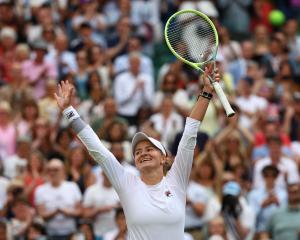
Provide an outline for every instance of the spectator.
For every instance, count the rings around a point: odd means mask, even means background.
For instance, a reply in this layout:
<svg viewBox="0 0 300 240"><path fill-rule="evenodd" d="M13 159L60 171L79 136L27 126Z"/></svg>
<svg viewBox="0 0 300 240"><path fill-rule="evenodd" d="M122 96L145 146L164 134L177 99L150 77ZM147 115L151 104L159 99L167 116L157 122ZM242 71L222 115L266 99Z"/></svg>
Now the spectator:
<svg viewBox="0 0 300 240"><path fill-rule="evenodd" d="M117 102L118 106L118 112L120 116L124 118L128 121L129 125L135 125L137 121L137 115L138 111L142 106L147 105L151 106L154 92L154 83L151 75L140 72L141 60L140 54L136 53L131 53L129 57L130 65L130 70L119 75L115 79L113 88L114 96Z"/></svg>
<svg viewBox="0 0 300 240"><path fill-rule="evenodd" d="M35 192L37 187L41 185L45 182L45 176L44 178L45 170L45 159L41 152L35 150L30 153L28 160L27 168L22 179L23 179L24 185L24 191L29 203L31 206L35 206L34 200L35 198Z"/></svg>
<svg viewBox="0 0 300 240"><path fill-rule="evenodd" d="M253 234L255 219L255 217L251 208L244 197L240 195L241 193L241 189L238 183L234 182L235 181L231 181L224 184L222 192L223 192L222 202L222 206L221 211L224 218L225 225L229 235L229 239L250 239Z"/></svg>
<svg viewBox="0 0 300 240"><path fill-rule="evenodd" d="M12 225L12 234L14 239L19 240L24 239L26 235L26 233L32 222L34 217L35 213L34 209L30 206L26 199L19 197L13 201L12 207L12 211L14 215L15 216L11 219Z"/></svg>
<svg viewBox="0 0 300 240"><path fill-rule="evenodd" d="M172 143L174 138L177 133L182 131L183 129L183 120L182 116L177 113L174 106L172 96L168 96L166 95L162 101L159 112L155 113L151 116L150 117L148 122L144 123L144 130L147 131L146 129L149 128L151 129L157 133L157 136L164 145L168 148L170 148L171 144Z"/></svg>
<svg viewBox="0 0 300 240"><path fill-rule="evenodd" d="M217 170L213 162L211 162L208 156L206 158L204 157L196 162L192 171L192 177L188 185L187 194L187 206L186 210L185 231L191 233L195 240L203 239L203 229L205 225L207 220L206 211L206 205L212 198L216 197L218 180L217 177Z"/></svg>
<svg viewBox="0 0 300 240"><path fill-rule="evenodd" d="M17 118L16 123L18 134L21 137L25 136L26 137L32 137L34 124L39 117L40 114L37 102L33 99L31 98L29 99L23 99L22 104L21 112L19 117Z"/></svg>
<svg viewBox="0 0 300 240"><path fill-rule="evenodd" d="M123 209L119 208L117 210L116 208L115 220L117 227L104 235L104 240L112 240L117 239L124 240L128 240L127 233L127 227L125 219L125 215L123 211Z"/></svg>
<svg viewBox="0 0 300 240"><path fill-rule="evenodd" d="M173 103L178 113L184 116L187 116L191 108L188 95L186 91L184 89L180 88L180 80L178 76L174 73L170 72L167 72L163 77L162 81L160 84L160 89L157 90L155 94L153 104L153 111L155 112L159 110L161 106L164 97L168 95L172 96Z"/></svg>
<svg viewBox="0 0 300 240"><path fill-rule="evenodd" d="M62 239L66 238L76 231L76 218L80 216L81 212L81 194L79 189L76 184L72 182L68 182L64 180L64 166L62 162L58 159L51 159L47 165L47 170L49 181L38 187L36 191L35 197L35 201L39 215L43 218L46 223L46 229L49 239Z"/></svg>
<svg viewBox="0 0 300 240"><path fill-rule="evenodd" d="M29 227L26 235L26 239L31 240L46 240L46 233L45 228L41 222L34 219L32 223Z"/></svg>
<svg viewBox="0 0 300 240"><path fill-rule="evenodd" d="M79 111L82 116L86 121L90 123L94 121L97 118L103 117L104 113L103 107L105 99L107 94L107 90L103 85L102 79L97 71L93 71L89 73L89 75L87 85L88 98L82 102L79 106Z"/></svg>
<svg viewBox="0 0 300 240"><path fill-rule="evenodd" d="M141 41L138 37L134 36L128 40L128 50L127 54L122 55L116 58L114 62L114 71L116 75L120 73L125 72L130 70L130 55L133 53L139 53L140 57L140 61L139 72L144 73L152 77L154 76L153 64L151 58L150 58L146 55L142 53L142 48Z"/></svg>
<svg viewBox="0 0 300 240"><path fill-rule="evenodd" d="M104 111L104 115L103 117L99 117L92 122L92 127L98 135L101 138L105 138L108 126L113 122L117 121L123 124L127 127L128 123L126 119L121 117L117 115L117 105L116 100L112 97L107 97L104 101L103 109Z"/></svg>
<svg viewBox="0 0 300 240"><path fill-rule="evenodd" d="M12 110L10 105L9 102L3 101L1 101L0 104L0 158L3 159L10 156L14 154L16 150L16 146L17 132L14 124L12 123L11 118Z"/></svg>
<svg viewBox="0 0 300 240"><path fill-rule="evenodd" d="M10 179L13 179L20 175L25 171L27 164L31 147L31 142L30 138L26 137L21 137L17 139L16 146L16 153L13 155L9 157L3 159L2 164L3 162L4 172L4 176Z"/></svg>
<svg viewBox="0 0 300 240"><path fill-rule="evenodd" d="M258 189L254 189L249 193L248 197L249 203L253 209L255 213L256 217L256 232L259 238L262 232L266 231L267 224L272 215L275 211L281 207L285 206L287 203L287 195L285 189L279 188L275 186L275 182L279 174L279 171L276 166L272 165L268 165L263 168L262 173L264 180L264 186L260 186Z"/></svg>
<svg viewBox="0 0 300 240"><path fill-rule="evenodd" d="M23 75L28 84L32 86L35 92L34 98L37 100L44 96L45 92L46 83L49 78L56 79L58 74L56 69L54 63L48 61L44 58L47 52L47 45L43 40L39 40L34 42L32 46L35 53L35 57L26 61L22 64L22 69Z"/></svg>
<svg viewBox="0 0 300 240"><path fill-rule="evenodd" d="M77 184L82 193L84 192L86 188L94 183L96 179L92 171L90 163L87 161L87 157L86 152L82 146L78 146L71 148L69 151L68 157L66 160L66 172L67 180Z"/></svg>
<svg viewBox="0 0 300 240"><path fill-rule="evenodd" d="M275 240L280 239L288 239L295 240L299 238L300 219L299 215L300 215L299 207L300 201L300 187L299 183L291 183L287 185L288 199L288 206L285 207L277 211L270 219L267 229L270 237Z"/></svg>
<svg viewBox="0 0 300 240"><path fill-rule="evenodd" d="M51 50L50 48L48 55L47 53L46 58L50 61L55 63L57 67L59 79L60 79L64 76L69 73L73 73L77 72L77 65L76 58L74 53L68 50L68 37L66 34L60 33L61 34L57 34L55 38L54 46Z"/></svg>
<svg viewBox="0 0 300 240"><path fill-rule="evenodd" d="M115 209L119 204L119 198L108 179L102 171L101 173L103 181L102 183L97 183L89 187L86 191L84 195L83 202L83 215L85 218L89 218L93 220L93 231L96 239L103 239L105 234L110 231L116 228L115 221Z"/></svg>
<svg viewBox="0 0 300 240"><path fill-rule="evenodd" d="M78 97L82 100L87 98L87 93L88 95L87 89L88 81L89 77L90 69L88 66L88 58L87 51L83 49L82 49L77 52L76 53L76 58L78 66L77 72L76 72L74 76L75 84L77 92Z"/></svg>
<svg viewBox="0 0 300 240"><path fill-rule="evenodd" d="M295 161L291 159L286 157L281 153L281 149L282 143L280 138L277 133L277 135L268 136L267 141L269 149L269 156L256 161L253 172L253 187L258 188L264 181L262 175L262 171L265 166L271 164L275 165L279 171L279 175L276 181L276 187L285 188L287 182L295 181L299 181L299 175L297 167Z"/></svg>

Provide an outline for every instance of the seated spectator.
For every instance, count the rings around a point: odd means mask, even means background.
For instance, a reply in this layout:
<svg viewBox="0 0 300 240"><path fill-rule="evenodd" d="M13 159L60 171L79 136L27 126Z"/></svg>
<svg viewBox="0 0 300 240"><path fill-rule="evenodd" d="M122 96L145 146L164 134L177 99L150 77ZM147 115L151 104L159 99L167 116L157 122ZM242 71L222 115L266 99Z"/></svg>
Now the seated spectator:
<svg viewBox="0 0 300 240"><path fill-rule="evenodd" d="M69 151L68 157L67 158L65 162L66 168L66 176L67 180L76 183L79 188L81 191L81 193L84 193L85 189L91 185L96 181L96 179L92 171L92 167L91 165L87 160L87 155L85 149L80 145L78 146L72 147Z"/></svg>
<svg viewBox="0 0 300 240"><path fill-rule="evenodd" d="M135 52L140 54L141 63L139 67L139 71L148 75L152 77L154 76L154 72L153 65L151 58L146 55L142 53L142 46L141 41L138 37L134 36L133 36L129 38L128 42L127 53L119 56L115 58L114 65L114 71L115 75L117 75L123 72L129 71L130 67L130 55Z"/></svg>
<svg viewBox="0 0 300 240"><path fill-rule="evenodd" d="M17 139L16 144L16 153L13 155L9 157L3 159L2 161L4 169L4 176L10 179L13 179L22 174L26 169L27 163L29 156L31 148L31 142L30 138L26 137L21 137Z"/></svg>
<svg viewBox="0 0 300 240"><path fill-rule="evenodd" d="M270 219L267 227L267 231L269 234L269 238L275 240L284 239L295 240L299 239L300 219L300 211L299 207L300 203L300 187L299 183L289 183L287 187L288 197L288 205L275 212Z"/></svg>
<svg viewBox="0 0 300 240"><path fill-rule="evenodd" d="M89 187L86 191L83 198L83 217L93 220L93 231L96 239L103 239L104 235L108 232L116 228L115 221L115 209L119 204L119 198L108 179L102 171L101 174L101 178L103 179L102 183L97 183Z"/></svg>
<svg viewBox="0 0 300 240"><path fill-rule="evenodd" d="M44 41L40 40L34 42L33 47L35 53L35 57L26 61L22 64L22 72L25 79L27 83L33 87L35 93L34 96L35 99L39 99L44 96L46 88L46 83L48 79L56 79L58 75L57 70L55 67L54 63L48 61L44 58L47 52L47 45Z"/></svg>
<svg viewBox="0 0 300 240"><path fill-rule="evenodd" d="M89 73L89 75L87 85L87 90L88 98L81 102L78 108L79 113L86 122L90 123L94 122L97 118L100 118L104 116L104 109L103 111L105 99L107 94L107 90L103 85L102 79L97 71L93 71Z"/></svg>
<svg viewBox="0 0 300 240"><path fill-rule="evenodd" d="M271 164L277 167L279 171L278 177L276 181L276 187L285 188L287 182L295 181L299 181L299 173L295 161L291 159L284 156L281 152L282 143L280 137L277 133L276 135L268 136L267 140L269 151L269 156L258 160L255 163L253 173L253 188L259 188L264 181L262 174L262 171L264 167Z"/></svg>
<svg viewBox="0 0 300 240"><path fill-rule="evenodd" d="M49 239L57 239L55 238L65 239L76 231L76 220L81 214L81 194L77 185L73 182L64 181L65 169L63 163L58 159L51 159L48 163L46 168L49 181L38 187L35 194L35 203L37 207L38 214L43 218L46 224L46 229Z"/></svg>
<svg viewBox="0 0 300 240"><path fill-rule="evenodd" d="M290 157L292 156L292 152L290 148L290 144L291 142L289 137L282 129L281 131L282 127L281 124L278 119L269 119L271 120L265 119L260 120L256 123L260 125L261 130L256 131L254 135L255 141L255 147L253 148L252 155L252 159L253 161L257 161L259 159L269 156L270 149L269 148L267 142L267 138L270 136L279 134L282 144L281 151L285 156Z"/></svg>
<svg viewBox="0 0 300 240"><path fill-rule="evenodd" d="M24 183L24 191L29 203L31 206L35 206L34 200L35 198L35 192L37 187L41 185L45 182L45 159L42 153L36 150L33 150L30 154L28 160L27 168L24 174L23 173L22 179Z"/></svg>
<svg viewBox="0 0 300 240"><path fill-rule="evenodd" d="M231 181L224 184L222 192L223 192L222 201L221 212L224 219L225 224L229 238L230 239L247 239L247 238L251 239L253 232L255 224L255 216L252 209L244 197L240 195L241 193L241 189L238 183L234 182L235 181Z"/></svg>
<svg viewBox="0 0 300 240"><path fill-rule="evenodd" d="M115 218L115 222L117 226L116 228L112 230L105 234L103 240L113 240L117 239L124 240L128 240L127 233L127 227L124 213L122 208L118 208L117 210L116 208Z"/></svg>
<svg viewBox="0 0 300 240"><path fill-rule="evenodd" d="M249 78L245 78L240 80L239 82L238 89L239 95L236 99L236 103L240 109L240 123L242 127L250 129L253 129L253 122L255 117L260 111L264 111L267 107L267 103L266 99L263 98L256 95L252 94L253 80Z"/></svg>
<svg viewBox="0 0 300 240"><path fill-rule="evenodd" d="M174 105L172 100L172 96L166 95L162 101L159 111L151 116L147 122L143 124L143 130L146 134L150 130L149 135L153 131L157 133L157 136L166 148L170 148L171 143L172 143L174 138L177 133L183 131L183 120L182 116L177 113Z"/></svg>
<svg viewBox="0 0 300 240"><path fill-rule="evenodd" d="M26 234L26 239L29 240L47 240L45 228L42 222L37 220L33 219L33 221L31 225L29 227Z"/></svg>
<svg viewBox="0 0 300 240"><path fill-rule="evenodd" d="M118 114L122 117L126 119L130 125L136 125L137 121L137 116L139 109L143 106L151 106L152 104L154 93L154 81L152 76L148 74L144 73L140 71L141 61L141 54L134 52L129 55L129 70L121 74L117 75L114 81L113 94L118 106Z"/></svg>
<svg viewBox="0 0 300 240"><path fill-rule="evenodd" d="M153 104L153 111L155 112L159 110L162 103L163 98L167 95L171 95L172 97L173 103L175 107L178 112L179 113L184 116L188 116L188 114L191 109L191 108L188 95L186 91L179 86L180 82L179 76L174 73L170 72L169 72L164 75L164 76L160 84L160 87L155 93Z"/></svg>
<svg viewBox="0 0 300 240"><path fill-rule="evenodd" d="M15 154L16 148L16 143L17 133L16 128L11 119L12 110L9 102L3 101L1 101L0 104L0 155L0 159L4 159L14 154Z"/></svg>
<svg viewBox="0 0 300 240"><path fill-rule="evenodd" d="M26 199L25 197L19 197L13 201L12 207L12 211L14 215L14 216L11 220L12 234L14 239L19 240L24 239L29 228L32 223L35 213L35 212L34 208L30 207L30 205Z"/></svg>
<svg viewBox="0 0 300 240"><path fill-rule="evenodd" d="M128 124L126 119L122 118L117 115L117 105L115 99L112 97L107 97L104 101L103 110L104 108L104 115L103 117L99 117L92 122L91 125L94 131L96 132L100 139L106 138L105 137L107 129L107 128L112 122L117 121L122 123L127 127Z"/></svg>
<svg viewBox="0 0 300 240"><path fill-rule="evenodd" d="M207 229L207 239L210 240L229 240L225 224L224 220L222 216L217 216L208 222Z"/></svg>
<svg viewBox="0 0 300 240"><path fill-rule="evenodd" d="M279 171L276 166L272 165L268 165L263 168L262 173L264 180L265 185L253 190L249 192L248 196L248 200L250 205L253 209L255 213L256 217L256 232L259 239L260 233L266 231L267 224L269 220L272 215L277 209L286 205L287 203L287 197L286 190L281 188L277 188L275 185L275 181L279 174Z"/></svg>
<svg viewBox="0 0 300 240"><path fill-rule="evenodd" d="M6 240L12 237L10 233L9 232L8 222L5 220L0 220L0 240Z"/></svg>
<svg viewBox="0 0 300 240"><path fill-rule="evenodd" d="M206 211L206 205L212 198L216 197L218 181L217 176L217 171L216 167L207 154L206 156L199 159L195 164L192 171L192 176L187 189L187 203L186 212L185 227L185 231L192 234L195 240L202 239L203 229L205 225L207 220Z"/></svg>

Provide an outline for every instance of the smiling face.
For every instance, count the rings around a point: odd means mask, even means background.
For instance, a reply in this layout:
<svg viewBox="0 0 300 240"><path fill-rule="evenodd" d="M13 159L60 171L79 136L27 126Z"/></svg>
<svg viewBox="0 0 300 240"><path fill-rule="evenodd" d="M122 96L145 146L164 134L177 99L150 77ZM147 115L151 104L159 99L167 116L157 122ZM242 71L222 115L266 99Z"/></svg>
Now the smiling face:
<svg viewBox="0 0 300 240"><path fill-rule="evenodd" d="M135 148L134 152L134 156L135 164L138 170L143 174L143 172L157 171L161 171L162 175L163 173L163 164L165 160L165 157L160 150L155 147L152 143L147 140L143 140L138 143Z"/></svg>

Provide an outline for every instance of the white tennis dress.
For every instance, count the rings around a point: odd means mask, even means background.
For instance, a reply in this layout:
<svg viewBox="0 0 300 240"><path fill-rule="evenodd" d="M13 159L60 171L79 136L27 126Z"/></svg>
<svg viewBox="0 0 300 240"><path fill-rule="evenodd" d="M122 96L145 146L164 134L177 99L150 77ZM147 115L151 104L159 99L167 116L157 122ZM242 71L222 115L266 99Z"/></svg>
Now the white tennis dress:
<svg viewBox="0 0 300 240"><path fill-rule="evenodd" d="M161 182L155 185L146 185L139 177L127 172L123 168L111 152L105 148L90 126L86 126L77 134L80 139L87 148L92 157L99 163L119 195L122 206L124 210L130 240L184 240L184 234L185 211L186 199L186 191L189 177L192 165L197 132L200 122L191 118L187 118L183 136L179 145L176 157L171 169Z"/></svg>

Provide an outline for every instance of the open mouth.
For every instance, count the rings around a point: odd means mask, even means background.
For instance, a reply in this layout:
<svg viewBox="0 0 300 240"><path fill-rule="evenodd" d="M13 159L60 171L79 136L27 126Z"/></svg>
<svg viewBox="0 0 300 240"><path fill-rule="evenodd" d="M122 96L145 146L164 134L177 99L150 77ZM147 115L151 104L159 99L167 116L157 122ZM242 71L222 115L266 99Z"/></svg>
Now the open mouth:
<svg viewBox="0 0 300 240"><path fill-rule="evenodd" d="M146 158L148 159L143 159L139 162L142 163L152 160L150 159Z"/></svg>

